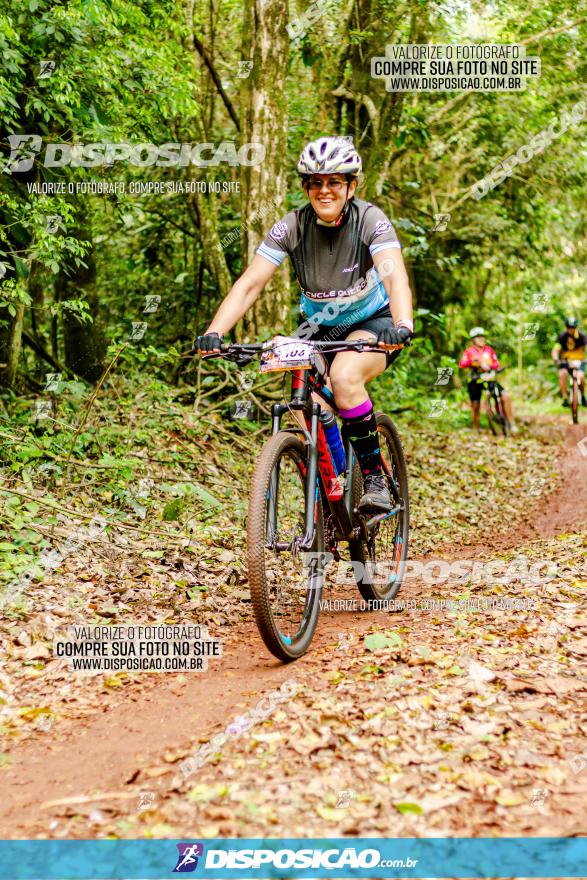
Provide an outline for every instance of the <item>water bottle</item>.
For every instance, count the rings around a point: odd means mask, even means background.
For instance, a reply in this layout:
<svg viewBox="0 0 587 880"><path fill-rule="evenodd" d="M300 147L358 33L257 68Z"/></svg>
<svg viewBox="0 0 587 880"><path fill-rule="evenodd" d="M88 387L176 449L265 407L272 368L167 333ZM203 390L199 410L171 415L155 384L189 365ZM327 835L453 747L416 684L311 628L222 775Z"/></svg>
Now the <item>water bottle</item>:
<svg viewBox="0 0 587 880"><path fill-rule="evenodd" d="M341 436L336 419L333 413L323 411L320 415L320 420L322 424L333 462L337 475L343 473L346 468L346 458Z"/></svg>

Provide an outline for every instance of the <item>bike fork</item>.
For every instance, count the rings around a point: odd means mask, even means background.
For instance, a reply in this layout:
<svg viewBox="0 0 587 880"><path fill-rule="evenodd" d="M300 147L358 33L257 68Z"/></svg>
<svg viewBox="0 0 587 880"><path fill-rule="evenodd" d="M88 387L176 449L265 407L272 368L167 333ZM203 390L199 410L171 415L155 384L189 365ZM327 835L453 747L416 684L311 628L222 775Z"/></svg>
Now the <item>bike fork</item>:
<svg viewBox="0 0 587 880"><path fill-rule="evenodd" d="M301 551L310 551L314 543L315 529L314 517L316 501L318 469L318 447L317 442L320 408L319 404L314 403L311 407L310 438L308 442L307 466L305 490L305 513L304 534L300 546Z"/></svg>

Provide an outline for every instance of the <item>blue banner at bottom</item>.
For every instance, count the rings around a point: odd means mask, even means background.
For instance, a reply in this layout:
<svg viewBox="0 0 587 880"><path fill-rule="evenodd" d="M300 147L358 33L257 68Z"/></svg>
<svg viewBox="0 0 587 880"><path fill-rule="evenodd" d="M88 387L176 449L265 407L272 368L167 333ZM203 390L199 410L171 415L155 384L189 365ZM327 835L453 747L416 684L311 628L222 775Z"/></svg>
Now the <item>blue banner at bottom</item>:
<svg viewBox="0 0 587 880"><path fill-rule="evenodd" d="M148 880L190 874L195 878L287 878L291 880L309 878L587 878L587 838L420 838L214 839L184 840L62 840L0 841L0 880Z"/></svg>

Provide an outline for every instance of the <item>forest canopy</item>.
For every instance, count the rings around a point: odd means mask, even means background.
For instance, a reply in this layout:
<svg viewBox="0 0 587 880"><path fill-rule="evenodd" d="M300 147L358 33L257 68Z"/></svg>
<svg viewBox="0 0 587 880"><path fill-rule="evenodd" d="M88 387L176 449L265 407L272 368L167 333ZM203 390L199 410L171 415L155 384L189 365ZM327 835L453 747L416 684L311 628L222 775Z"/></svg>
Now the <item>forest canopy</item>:
<svg viewBox="0 0 587 880"><path fill-rule="evenodd" d="M522 338L526 363L536 363L547 351L565 313L581 309L584 287L585 236L584 57L586 17L580 4L385 2L381 0L334 0L308 5L269 0L240 4L233 0L141 2L121 0L32 0L19 4L0 1L2 166L0 178L0 376L5 389L41 391L47 370L95 384L109 363L108 346L138 340L125 362L144 364L170 383L184 382L189 359L180 359L253 254L267 227L306 199L294 167L304 142L326 133L351 136L363 159L364 174L357 194L379 205L391 217L402 242L416 302L421 360L456 355L471 324L486 324L494 342L514 359ZM371 73L371 59L383 55L387 44L516 43L540 61L540 75L519 92L389 92ZM285 265L237 332L249 340L291 328L296 319L299 290ZM506 159L521 155L501 182L475 198L473 188ZM556 137L535 139L555 123Z"/></svg>

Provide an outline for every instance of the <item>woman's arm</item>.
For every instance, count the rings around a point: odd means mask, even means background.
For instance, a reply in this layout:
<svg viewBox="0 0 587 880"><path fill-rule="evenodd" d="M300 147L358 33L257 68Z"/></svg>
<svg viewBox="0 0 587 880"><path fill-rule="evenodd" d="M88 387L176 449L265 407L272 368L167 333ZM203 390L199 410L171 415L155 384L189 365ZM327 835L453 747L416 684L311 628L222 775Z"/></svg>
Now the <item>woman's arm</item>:
<svg viewBox="0 0 587 880"><path fill-rule="evenodd" d="M256 254L246 270L237 280L221 304L207 330L205 334L214 333L222 335L230 331L256 301L278 267L260 255Z"/></svg>
<svg viewBox="0 0 587 880"><path fill-rule="evenodd" d="M460 359L459 364L459 368L464 369L470 368L472 366L472 362L470 349L466 349Z"/></svg>
<svg viewBox="0 0 587 880"><path fill-rule="evenodd" d="M377 253L373 257L373 262L381 278L390 302L391 313L396 326L403 323L413 330L412 296L408 276L400 248L388 248Z"/></svg>

